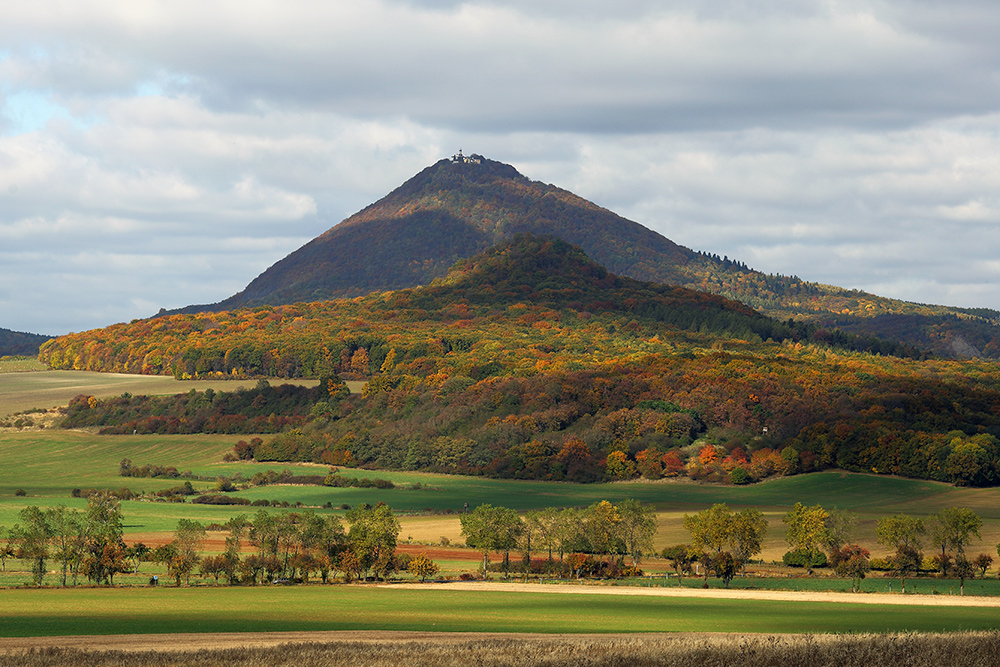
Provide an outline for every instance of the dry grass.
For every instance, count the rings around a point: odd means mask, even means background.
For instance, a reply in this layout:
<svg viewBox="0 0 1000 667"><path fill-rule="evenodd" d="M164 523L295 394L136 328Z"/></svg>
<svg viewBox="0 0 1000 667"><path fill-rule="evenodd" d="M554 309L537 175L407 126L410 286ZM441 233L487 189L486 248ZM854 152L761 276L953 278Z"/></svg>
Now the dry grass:
<svg viewBox="0 0 1000 667"><path fill-rule="evenodd" d="M828 635L782 636L696 635L611 637L529 637L468 640L461 636L423 641L399 641L395 640L290 644L267 648L253 647L189 650L179 647L171 651L93 651L65 648L43 648L2 656L0 664L11 667L214 667L269 666L310 667L346 665L353 667L411 667L457 665L544 667L590 667L674 665L689 667L711 666L742 667L877 667L883 665L911 667L961 667L993 664L1000 647L1000 632L932 635Z"/></svg>

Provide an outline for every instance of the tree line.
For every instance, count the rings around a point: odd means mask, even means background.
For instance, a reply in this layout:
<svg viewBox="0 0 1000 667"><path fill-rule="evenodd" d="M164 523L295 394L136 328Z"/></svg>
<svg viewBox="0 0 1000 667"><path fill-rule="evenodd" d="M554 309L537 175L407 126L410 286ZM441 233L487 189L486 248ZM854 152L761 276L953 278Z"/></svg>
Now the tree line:
<svg viewBox="0 0 1000 667"><path fill-rule="evenodd" d="M482 572L490 571L489 557L491 553L502 553L505 576L510 574L510 553L517 550L521 555L521 569L527 575L532 569L531 553L541 551L548 553L548 559L541 565L540 572L567 574L577 577L588 576L622 577L642 574L638 567L642 558L653 553L653 540L658 527L654 508L632 499L626 499L615 505L604 499L586 508L551 508L529 511L522 518L514 509L483 504L460 517L462 535L466 538L466 545L483 553ZM626 556L632 562L625 566Z"/></svg>
<svg viewBox="0 0 1000 667"><path fill-rule="evenodd" d="M287 581L309 582L316 575L325 583L340 575L345 582L367 577L382 579L405 570L422 579L438 574L439 566L425 555L412 556L397 551L400 522L387 504L361 505L347 511L343 520L335 515L318 515L314 510L270 514L264 509L251 516L242 514L211 528L227 531L222 553L202 556L209 530L199 522L180 518L171 541L157 548L123 542L121 502L109 492L88 496L86 509L24 507L0 550L0 558L18 557L30 566L33 584L41 586L51 561L57 562L63 587L83 577L96 585L113 585L117 573L137 573L141 562L160 562L178 586L195 572L235 586ZM508 578L513 571L564 577L628 577L641 575L641 560L654 554L670 560L680 581L698 565L705 582L712 572L727 585L761 552L768 533L768 521L756 507L736 511L721 503L682 518L691 543L668 546L657 555L652 547L659 524L653 507L628 498L616 504L603 500L584 508L547 508L519 514L511 508L483 504L459 516L465 545L482 553L482 574L500 569ZM786 565L799 565L811 573L815 567L831 566L839 576L851 578L854 591L873 568L884 570L899 579L904 594L907 580L923 570L960 579L961 587L978 572L985 576L994 559L988 554L971 555L967 550L974 539L981 539L982 518L968 508L948 507L926 520L901 513L877 518L877 543L889 551L885 558L872 558L869 550L855 541L857 516L849 512L798 503L785 514ZM490 563L490 555L502 553L502 562ZM520 563L511 561L511 553L520 554ZM244 554L246 543L254 550ZM542 552L547 558L531 558Z"/></svg>
<svg viewBox="0 0 1000 667"><path fill-rule="evenodd" d="M879 517L876 524L877 542L891 552L885 559L872 559L869 550L853 541L858 516L849 512L798 503L782 517L786 527L785 539L790 548L783 558L785 564L803 567L811 574L814 567L830 565L838 575L852 579L852 591L857 591L861 582L876 564L900 580L901 590L905 593L906 579L923 570L931 569L942 576L958 577L963 594L965 580L973 578L978 569L983 577L993 562L992 556L983 553L971 558L965 551L973 539L981 539L982 518L968 508L957 507L945 508L928 520L903 514ZM700 563L705 581L712 571L728 586L739 570L761 552L768 528L767 521L759 510L748 508L738 512L732 510L725 504L717 504L701 512L684 516L684 526L690 533L691 543L664 548L662 556L671 560L679 578L684 572L691 573L693 563ZM925 544L935 551L926 561L923 549Z"/></svg>

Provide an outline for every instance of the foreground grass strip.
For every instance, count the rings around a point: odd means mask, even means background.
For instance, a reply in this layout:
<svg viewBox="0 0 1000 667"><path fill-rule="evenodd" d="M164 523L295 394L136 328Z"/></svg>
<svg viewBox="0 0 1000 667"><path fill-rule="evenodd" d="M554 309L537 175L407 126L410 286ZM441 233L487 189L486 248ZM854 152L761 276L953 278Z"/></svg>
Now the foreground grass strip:
<svg viewBox="0 0 1000 667"><path fill-rule="evenodd" d="M4 664L13 667L62 667L68 665L99 665L103 667L171 667L190 664L202 667L231 667L269 665L378 667L458 665L544 667L582 666L589 667L676 665L692 667L723 665L730 667L833 667L879 667L885 665L916 667L969 667L993 664L1000 647L1000 632L945 635L894 635L771 637L696 636L656 637L491 639L470 641L401 641L389 637L383 642L341 642L289 645L270 648L233 648L187 652L159 652L89 651L74 649L54 649L4 656Z"/></svg>
<svg viewBox="0 0 1000 667"><path fill-rule="evenodd" d="M950 632L1000 629L1000 614L996 608L841 604L829 602L809 602L640 597L607 595L516 593L485 591L402 590L358 586L316 586L308 587L105 589L12 589L1 591L0 635L11 637L75 635L345 630L411 630L457 632L530 632L553 633L687 632L816 633Z"/></svg>

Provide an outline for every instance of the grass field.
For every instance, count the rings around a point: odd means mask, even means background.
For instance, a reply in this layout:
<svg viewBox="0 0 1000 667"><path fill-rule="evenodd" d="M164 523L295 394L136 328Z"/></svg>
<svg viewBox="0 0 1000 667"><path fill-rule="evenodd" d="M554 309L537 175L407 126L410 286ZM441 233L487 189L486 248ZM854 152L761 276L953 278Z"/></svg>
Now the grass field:
<svg viewBox="0 0 1000 667"><path fill-rule="evenodd" d="M144 588L140 586L153 571L163 575L161 565L145 564L143 575L120 580L131 588L57 590L57 576L49 574L46 589L23 589L27 572L0 573L0 586L12 586L0 593L0 636L168 632L252 632L284 630L359 629L530 632L646 632L671 631L762 632L884 632L995 629L1000 623L997 609L851 605L827 603L650 598L442 591L433 589L406 591L361 586ZM985 518L982 542L972 544L970 553L993 553L1000 538L1000 489L958 489L944 484L833 471L774 480L741 488L672 481L583 485L461 477L435 474L341 469L341 475L390 479L400 487L390 490L283 485L248 488L234 494L249 499L279 500L340 514L339 506L384 501L403 515L400 543L463 543L457 511L485 503L527 510L548 507L586 506L600 500L633 498L656 506L660 525L655 548L690 541L682 517L718 502L761 508L770 523L763 559L776 561L787 548L781 516L796 502L853 510L860 516L858 540L877 554L874 531L876 517L897 512L926 516L950 506L969 506ZM128 457L135 464L170 465L208 478L286 469L302 475L325 472L326 467L275 463L222 462L222 457L241 436L103 436L81 431L42 430L0 432L0 527L10 527L26 505L84 507L86 501L70 496L72 488L128 488L149 492L179 484L180 480L119 478L119 461ZM64 403L77 394L172 393L213 385L232 389L234 384L178 382L171 378L47 372L0 373L0 415L12 404L42 407ZM216 524L259 508L123 501L126 539L168 538L181 517ZM736 579L732 586L803 590L845 590L848 582L830 579ZM957 593L957 581L919 579L910 581L910 591ZM475 569L479 556L468 550L442 564L442 575ZM966 582L969 594L999 595L1000 580ZM892 580L873 575L862 584L865 591L886 592ZM664 572L665 561L647 561L650 572ZM195 481L195 488L210 491L213 482ZM663 582L647 580L629 582L642 587ZM685 585L701 586L691 578Z"/></svg>
<svg viewBox="0 0 1000 667"><path fill-rule="evenodd" d="M210 387L214 389L232 391L241 386L251 387L257 382L253 380L198 380L182 381L166 376L150 376L72 371L5 372L0 365L0 417L30 409L66 406L73 397L82 394L92 395L102 398L117 396L123 393L154 395L168 395L187 392L193 389L201 391ZM316 384L312 381L274 379L272 383Z"/></svg>
<svg viewBox="0 0 1000 667"><path fill-rule="evenodd" d="M996 608L850 604L745 600L724 600L477 591L442 591L429 584L425 590L397 590L364 586L193 588L7 590L3 592L4 604L0 612L0 636L26 636L200 632L240 632L373 629L382 630L432 630L448 632L522 632L569 633L669 632L836 633L986 630L1000 627L1000 616Z"/></svg>
<svg viewBox="0 0 1000 667"><path fill-rule="evenodd" d="M858 539L876 553L875 522L878 516L898 512L927 516L947 506L968 506L984 517L983 541L972 545L972 553L994 553L1000 538L1000 489L960 489L941 483L832 471L779 479L744 487L735 487L664 481L654 483L643 481L589 485L462 477L424 473L341 469L341 475L389 479L402 487L390 490L283 485L248 488L234 494L252 500L267 499L320 507L330 502L335 508L384 501L399 512L437 515L404 518L404 533L421 542L438 542L443 535L453 542L462 542L457 514L444 514L487 503L525 510L548 507L585 506L604 499L614 502L631 497L656 506L660 521L656 549L690 539L682 524L683 516L719 502L760 508L768 519L772 529L762 557L776 561L787 548L781 519L794 502L853 510L859 514ZM171 465L213 479L219 475L251 477L255 472L286 469L302 475L326 472L325 466L270 463L221 462L222 456L241 436L190 435L180 436L101 436L85 432L49 430L1 433L0 443L0 527L16 523L18 513L25 505L83 507L83 500L69 498L72 488L130 488L136 491L154 491L178 485L179 480L118 477L119 461L128 457L135 464ZM171 531L180 517L222 523L235 514L254 511L250 508L128 502L123 504L129 533ZM193 482L197 489L208 491L214 486L212 482ZM20 488L28 494L22 498L13 494Z"/></svg>
<svg viewBox="0 0 1000 667"><path fill-rule="evenodd" d="M34 372L47 370L47 366L37 360L37 358L25 356L5 356L0 358L0 373Z"/></svg>

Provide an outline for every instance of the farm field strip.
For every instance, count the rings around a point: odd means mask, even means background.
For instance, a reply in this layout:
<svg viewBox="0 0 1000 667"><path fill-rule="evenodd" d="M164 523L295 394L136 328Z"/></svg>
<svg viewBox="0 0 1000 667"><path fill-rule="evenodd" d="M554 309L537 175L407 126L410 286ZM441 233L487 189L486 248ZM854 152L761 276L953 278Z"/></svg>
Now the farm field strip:
<svg viewBox="0 0 1000 667"><path fill-rule="evenodd" d="M204 632L246 632L368 630L470 632L613 633L686 632L805 633L944 631L987 630L1000 628L1000 616L995 608L975 606L869 605L789 600L723 599L621 595L590 595L574 591L559 595L535 592L479 591L452 591L427 585L423 591L366 586L100 589L4 590L4 606L0 614L0 635L7 637Z"/></svg>

